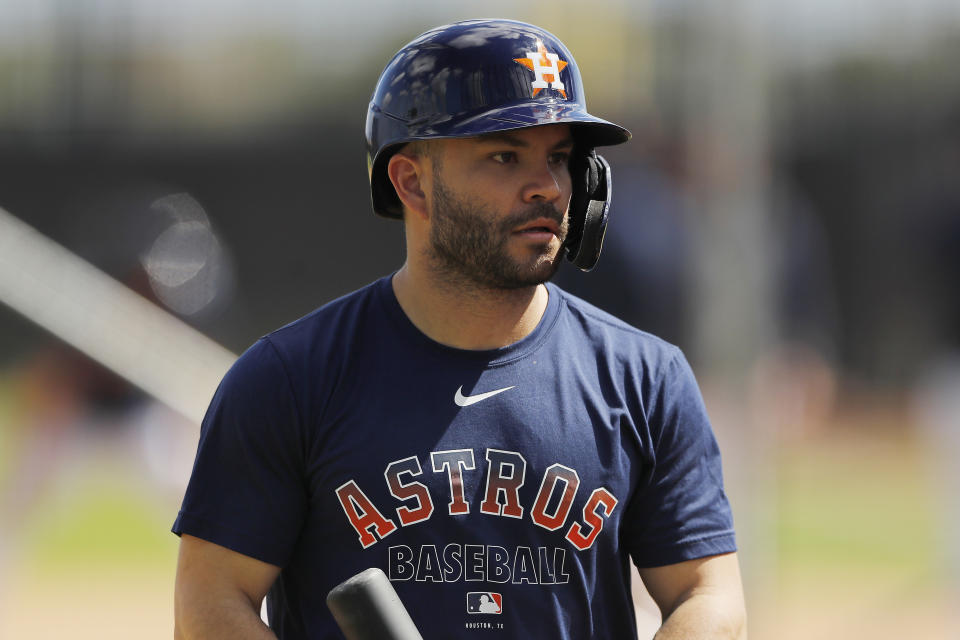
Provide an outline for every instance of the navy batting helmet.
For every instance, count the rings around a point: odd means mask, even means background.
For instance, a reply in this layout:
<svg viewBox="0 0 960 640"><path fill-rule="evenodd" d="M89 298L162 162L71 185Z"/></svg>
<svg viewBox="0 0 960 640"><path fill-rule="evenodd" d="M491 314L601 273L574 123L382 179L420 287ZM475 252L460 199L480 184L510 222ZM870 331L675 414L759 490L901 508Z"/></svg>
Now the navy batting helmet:
<svg viewBox="0 0 960 640"><path fill-rule="evenodd" d="M611 181L609 164L595 153L593 147L623 143L630 138L629 130L588 114L580 74L572 55L558 38L536 26L509 20L471 20L438 27L426 32L402 48L386 66L375 89L367 112L366 137L373 209L378 215L402 219L402 207L386 171L391 156L407 142L424 139L470 137L487 133L555 123L571 124L576 147L570 164L574 188L569 211L570 229L565 245L568 258L584 271L593 267L600 252L610 202Z"/></svg>

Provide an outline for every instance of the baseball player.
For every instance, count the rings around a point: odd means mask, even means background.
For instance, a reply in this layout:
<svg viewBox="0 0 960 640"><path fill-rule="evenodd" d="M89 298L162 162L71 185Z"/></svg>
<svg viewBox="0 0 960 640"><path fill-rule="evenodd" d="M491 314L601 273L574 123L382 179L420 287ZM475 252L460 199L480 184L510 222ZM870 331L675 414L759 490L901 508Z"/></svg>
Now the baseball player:
<svg viewBox="0 0 960 640"><path fill-rule="evenodd" d="M636 638L629 565L634 562L665 620L656 638L744 638L744 610L730 509L722 485L719 454L691 368L677 348L622 322L548 283L563 258L589 270L599 257L611 193L611 169L594 147L626 142L630 132L587 113L581 77L571 54L557 38L536 26L502 19L459 22L428 31L401 49L383 70L369 106L366 129L373 210L404 223L407 254L401 269L258 340L224 377L204 421L193 474L173 530L182 537L176 584L177 638L341 638L323 599L334 585L371 566L384 570L425 638L582 639ZM269 627L257 615L266 596Z"/></svg>

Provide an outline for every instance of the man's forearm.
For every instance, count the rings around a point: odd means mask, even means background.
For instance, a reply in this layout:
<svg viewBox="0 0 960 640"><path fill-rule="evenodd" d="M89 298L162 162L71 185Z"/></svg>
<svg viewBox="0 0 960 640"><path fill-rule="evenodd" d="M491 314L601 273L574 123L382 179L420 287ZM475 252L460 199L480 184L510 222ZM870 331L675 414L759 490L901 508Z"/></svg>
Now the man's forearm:
<svg viewBox="0 0 960 640"><path fill-rule="evenodd" d="M664 621L653 640L747 640L746 624L746 617L742 602L739 598L727 598L715 595L702 594L692 596L681 603Z"/></svg>
<svg viewBox="0 0 960 640"><path fill-rule="evenodd" d="M174 597L175 621L174 640L276 640L276 637L260 618L261 603L280 572L280 567L274 566L203 539L184 533L181 538Z"/></svg>

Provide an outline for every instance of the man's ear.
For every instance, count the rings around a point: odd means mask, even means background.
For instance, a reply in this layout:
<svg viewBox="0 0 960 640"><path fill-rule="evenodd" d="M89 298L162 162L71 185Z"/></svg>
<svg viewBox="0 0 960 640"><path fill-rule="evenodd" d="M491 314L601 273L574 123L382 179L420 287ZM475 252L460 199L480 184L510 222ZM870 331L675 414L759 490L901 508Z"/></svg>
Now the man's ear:
<svg viewBox="0 0 960 640"><path fill-rule="evenodd" d="M428 167L423 156L409 154L402 151L396 153L390 158L387 169L388 176L396 192L406 211L423 219L428 219L428 208L425 194L426 190L425 178L428 174Z"/></svg>

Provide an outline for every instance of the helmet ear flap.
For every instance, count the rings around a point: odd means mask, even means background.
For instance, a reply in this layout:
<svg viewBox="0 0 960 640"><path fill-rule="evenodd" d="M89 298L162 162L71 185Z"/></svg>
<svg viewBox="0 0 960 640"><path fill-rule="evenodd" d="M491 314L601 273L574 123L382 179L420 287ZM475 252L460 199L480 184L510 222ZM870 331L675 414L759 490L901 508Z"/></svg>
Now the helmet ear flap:
<svg viewBox="0 0 960 640"><path fill-rule="evenodd" d="M589 271L595 266L600 254L607 224L612 190L612 179L609 163L601 156L597 155L592 147L573 154L570 164L570 169L573 188L569 210L569 227L566 243L567 259L582 271Z"/></svg>

